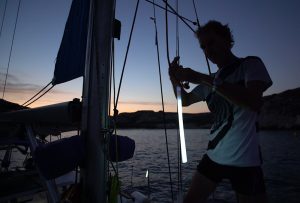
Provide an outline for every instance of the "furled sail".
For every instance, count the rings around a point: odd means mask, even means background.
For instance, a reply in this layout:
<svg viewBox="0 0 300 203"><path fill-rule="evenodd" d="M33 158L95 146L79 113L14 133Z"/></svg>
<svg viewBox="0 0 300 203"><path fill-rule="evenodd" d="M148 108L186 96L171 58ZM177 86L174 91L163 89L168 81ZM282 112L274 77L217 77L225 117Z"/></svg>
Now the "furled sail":
<svg viewBox="0 0 300 203"><path fill-rule="evenodd" d="M66 82L82 76L84 75L85 60L86 54L86 48L88 28L88 24L89 10L90 0L73 0L69 14L66 24L62 40L57 56L52 84L54 85Z"/></svg>

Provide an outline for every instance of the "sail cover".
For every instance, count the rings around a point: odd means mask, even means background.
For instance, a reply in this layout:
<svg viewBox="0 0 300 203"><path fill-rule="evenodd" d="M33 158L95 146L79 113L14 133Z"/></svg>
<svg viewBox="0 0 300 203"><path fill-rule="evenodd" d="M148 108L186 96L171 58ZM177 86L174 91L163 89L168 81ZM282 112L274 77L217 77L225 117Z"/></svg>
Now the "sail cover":
<svg viewBox="0 0 300 203"><path fill-rule="evenodd" d="M54 85L66 82L82 76L84 75L85 60L86 54L86 48L88 28L88 24L89 10L90 0L73 0L69 14L66 24L61 44L58 52L55 66L54 75L52 82L52 85Z"/></svg>

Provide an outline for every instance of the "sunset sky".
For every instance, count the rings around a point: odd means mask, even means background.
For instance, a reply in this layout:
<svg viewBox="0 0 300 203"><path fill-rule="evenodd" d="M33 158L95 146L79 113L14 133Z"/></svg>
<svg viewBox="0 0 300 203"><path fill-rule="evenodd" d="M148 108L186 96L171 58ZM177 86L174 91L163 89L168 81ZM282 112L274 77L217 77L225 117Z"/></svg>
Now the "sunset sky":
<svg viewBox="0 0 300 203"><path fill-rule="evenodd" d="M264 93L268 95L297 87L300 87L299 77L300 73L300 41L299 37L300 31L300 1L296 0L228 0L224 1L218 0L195 0L200 22L202 24L213 19L229 25L232 29L235 41L233 52L240 57L254 55L262 58L275 84ZM52 80L56 56L59 48L71 3L71 0L22 0L9 69L4 99L21 104L33 95ZM161 102L159 80L155 43L154 24L150 17L153 17L153 6L145 0L141 0L131 44L121 90L119 108L120 112L130 112L140 110L153 110L158 111L162 109ZM190 67L198 71L208 73L204 56L194 35L181 21L179 29L181 64L186 67ZM137 0L117 0L116 17L122 22L121 39L116 41L116 79L119 81L135 7ZM19 0L8 0L3 26L0 38L0 88L2 97L5 76L9 58L10 48ZM176 101L168 77L167 70L164 10L156 8L164 96L166 112L176 111ZM49 93L31 106L32 107L62 102L81 97L82 89L82 77L70 82L58 85ZM187 18L196 21L192 0L179 0L179 13ZM169 31L170 57L175 57L175 17L169 13ZM184 112L194 113L208 111L204 102L184 108ZM6 0L0 0L0 22L2 23ZM175 7L175 0L169 0L169 3ZM163 5L162 0L155 0L158 4ZM212 70L216 71L216 67L211 63Z"/></svg>

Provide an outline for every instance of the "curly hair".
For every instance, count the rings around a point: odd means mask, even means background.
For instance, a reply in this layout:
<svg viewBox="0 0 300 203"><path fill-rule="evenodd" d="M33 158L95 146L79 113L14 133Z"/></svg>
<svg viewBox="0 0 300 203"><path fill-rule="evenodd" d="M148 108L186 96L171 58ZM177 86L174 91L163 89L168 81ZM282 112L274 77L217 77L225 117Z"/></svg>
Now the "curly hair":
<svg viewBox="0 0 300 203"><path fill-rule="evenodd" d="M211 32L211 31L225 39L228 43L230 43L231 48L233 47L234 43L234 41L232 33L228 25L229 24L224 25L217 21L213 20L210 21L205 24L206 25L201 26L197 29L195 33L197 38L199 38L201 34L209 32Z"/></svg>

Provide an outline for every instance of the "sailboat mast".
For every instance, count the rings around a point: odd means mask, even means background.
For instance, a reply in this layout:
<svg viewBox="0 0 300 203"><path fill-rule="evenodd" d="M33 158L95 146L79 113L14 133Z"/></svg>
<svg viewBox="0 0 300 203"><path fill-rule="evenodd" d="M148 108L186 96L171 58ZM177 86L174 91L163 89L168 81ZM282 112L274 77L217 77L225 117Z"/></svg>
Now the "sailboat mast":
<svg viewBox="0 0 300 203"><path fill-rule="evenodd" d="M88 202L103 203L107 202L107 177L106 173L107 165L106 156L107 148L105 139L108 132L108 121L109 96L110 98L109 89L110 87L109 82L111 49L114 14L114 7L115 1L111 0L91 0L90 10L89 29L87 51L86 70L84 78L83 91L82 126L82 135L85 136L86 146L86 151L84 167L81 170L81 178L83 191L82 196L82 202Z"/></svg>

